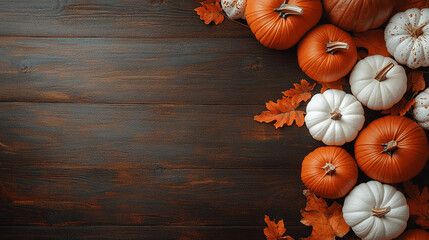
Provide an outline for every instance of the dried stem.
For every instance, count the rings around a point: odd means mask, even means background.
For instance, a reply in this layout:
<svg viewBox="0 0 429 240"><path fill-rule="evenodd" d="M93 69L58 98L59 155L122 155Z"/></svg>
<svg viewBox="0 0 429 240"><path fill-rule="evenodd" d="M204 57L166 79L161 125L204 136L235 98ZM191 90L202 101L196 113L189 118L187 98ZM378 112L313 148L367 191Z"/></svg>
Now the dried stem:
<svg viewBox="0 0 429 240"><path fill-rule="evenodd" d="M338 50L340 50L345 49L345 50L349 49L349 44L344 42L336 41L332 42L331 40L330 42L326 43L326 52L332 54L333 54Z"/></svg>
<svg viewBox="0 0 429 240"><path fill-rule="evenodd" d="M335 171L335 166L331 163L326 163L325 166L324 166L321 168L325 170L325 175L332 175Z"/></svg>
<svg viewBox="0 0 429 240"><path fill-rule="evenodd" d="M336 120L337 120L341 119L342 115L340 110L338 108L336 109L332 112L330 113L331 117L331 119Z"/></svg>
<svg viewBox="0 0 429 240"><path fill-rule="evenodd" d="M287 16L290 15L303 15L303 9L300 7L292 5L287 4L286 1L282 3L281 6L275 9L274 10L274 11L279 13L279 16L286 19Z"/></svg>
<svg viewBox="0 0 429 240"><path fill-rule="evenodd" d="M393 153L398 147L396 140L392 140L386 143L384 143L381 145L385 148L382 151L382 153L386 153L390 155L388 156L392 156Z"/></svg>
<svg viewBox="0 0 429 240"><path fill-rule="evenodd" d="M376 207L375 206L372 210L372 216L376 216L376 217L380 218L384 217L384 215L391 211L391 207L389 206L387 207L382 208Z"/></svg>
<svg viewBox="0 0 429 240"><path fill-rule="evenodd" d="M381 82L382 80L383 82L386 78L387 73L394 67L394 63L392 62L390 62L385 66L378 72L374 78L375 79Z"/></svg>

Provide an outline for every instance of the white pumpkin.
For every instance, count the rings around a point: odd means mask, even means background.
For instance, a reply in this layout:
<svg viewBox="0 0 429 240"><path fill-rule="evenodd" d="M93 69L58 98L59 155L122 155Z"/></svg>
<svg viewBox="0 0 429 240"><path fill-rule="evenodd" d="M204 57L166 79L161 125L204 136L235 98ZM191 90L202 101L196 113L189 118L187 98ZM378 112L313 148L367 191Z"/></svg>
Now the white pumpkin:
<svg viewBox="0 0 429 240"><path fill-rule="evenodd" d="M406 73L403 67L397 64L397 62L390 58L379 55L375 55L364 58L357 63L351 73L350 78L351 91L362 104L373 110L379 110L388 109L401 100L407 89L407 78Z"/></svg>
<svg viewBox="0 0 429 240"><path fill-rule="evenodd" d="M240 18L245 19L245 11L247 4L247 0L221 0L222 8L228 17L232 19L236 19Z"/></svg>
<svg viewBox="0 0 429 240"><path fill-rule="evenodd" d="M358 185L354 188L345 199L343 207L343 216L346 223L350 226L357 236L365 240L390 240L400 235L405 230L409 216L409 208L403 194L390 185L382 184L377 181L372 181Z"/></svg>
<svg viewBox="0 0 429 240"><path fill-rule="evenodd" d="M365 120L363 107L359 101L352 95L340 90L330 89L321 94L320 93L313 96L306 108L305 123L310 133L314 139L323 141L327 145L342 145L355 139Z"/></svg>
<svg viewBox="0 0 429 240"><path fill-rule="evenodd" d="M400 63L404 64L413 69L423 66L429 66L429 8L420 9L416 8L409 9L404 12L398 13L391 18L387 26L386 26L384 35L388 52Z"/></svg>
<svg viewBox="0 0 429 240"><path fill-rule="evenodd" d="M420 93L416 96L415 101L414 108L412 113L416 122L425 129L429 129L429 88L427 88L422 92Z"/></svg>

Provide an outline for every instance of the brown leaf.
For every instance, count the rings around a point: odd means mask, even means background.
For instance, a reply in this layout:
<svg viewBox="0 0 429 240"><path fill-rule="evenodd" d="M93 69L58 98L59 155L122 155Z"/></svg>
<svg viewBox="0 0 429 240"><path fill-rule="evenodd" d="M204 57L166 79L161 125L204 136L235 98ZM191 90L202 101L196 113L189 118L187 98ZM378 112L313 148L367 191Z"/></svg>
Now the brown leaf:
<svg viewBox="0 0 429 240"><path fill-rule="evenodd" d="M304 79L302 79L300 84L296 83L294 83L294 88L292 88L283 92L282 93L287 97L291 98L291 103L294 104L298 104L302 101L306 101L311 98L311 92L314 88L316 84L314 82L313 86Z"/></svg>
<svg viewBox="0 0 429 240"><path fill-rule="evenodd" d="M335 201L329 208L323 198L318 198L315 194L308 190L304 190L303 194L307 197L307 204L304 210L301 211L302 218L300 222L307 226L314 226L311 235L304 239L312 240L330 240L335 239L335 236L342 237L349 231L350 227L346 223L343 218L342 210L342 206Z"/></svg>
<svg viewBox="0 0 429 240"><path fill-rule="evenodd" d="M323 93L328 89L334 89L343 90L343 86L349 84L347 80L344 78L340 78L342 79L332 82L320 82L321 86L322 84L321 93Z"/></svg>
<svg viewBox="0 0 429 240"><path fill-rule="evenodd" d="M406 114L406 113L411 107L415 102L415 100L414 99L410 100L408 100L403 97L401 100L392 107L389 109L383 110L382 112L383 114L398 115L402 116Z"/></svg>
<svg viewBox="0 0 429 240"><path fill-rule="evenodd" d="M254 116L254 120L261 122L269 123L273 121L276 121L274 125L276 128L283 127L284 124L291 126L295 120L298 127L303 126L304 122L304 116L305 112L296 110L299 104L292 104L289 98L284 97L276 102L268 101L270 102L266 103L266 107L269 111L264 111L259 115Z"/></svg>
<svg viewBox="0 0 429 240"><path fill-rule="evenodd" d="M390 57L390 55L387 49L386 44L384 38L384 31L380 29L376 30L370 30L363 32L354 33L353 35L353 39L355 43L358 48L361 47L367 49L368 53L367 56L377 55L382 55L386 57ZM364 55L359 54L359 57L362 58L367 57Z"/></svg>
<svg viewBox="0 0 429 240"><path fill-rule="evenodd" d="M411 181L408 181L403 184L406 193L409 197L407 199L407 203L409 207L410 211L410 215L416 215L417 217L416 223L423 227L425 229L429 229L429 193L426 185L420 193L419 186L413 184Z"/></svg>
<svg viewBox="0 0 429 240"><path fill-rule="evenodd" d="M266 235L267 239L268 240L282 240L280 239L294 240L292 237L288 236L283 236L287 230L285 229L283 220L281 220L277 223L275 223L275 220L270 220L269 216L265 215L265 221L268 227L264 228L264 234Z"/></svg>
<svg viewBox="0 0 429 240"><path fill-rule="evenodd" d="M417 92L425 89L425 82L422 71L411 71L407 76L407 91L411 89L413 91Z"/></svg>
<svg viewBox="0 0 429 240"><path fill-rule="evenodd" d="M222 13L222 9L218 1L215 2L209 2L211 3L201 2L202 6L194 9L200 17L200 19L205 21L203 23L208 24L213 21L216 25L223 22L224 21L224 17Z"/></svg>
<svg viewBox="0 0 429 240"><path fill-rule="evenodd" d="M397 0L396 3L395 7L393 11L393 14L404 11L411 8L417 8L421 9L425 8L429 8L429 1L427 0Z"/></svg>

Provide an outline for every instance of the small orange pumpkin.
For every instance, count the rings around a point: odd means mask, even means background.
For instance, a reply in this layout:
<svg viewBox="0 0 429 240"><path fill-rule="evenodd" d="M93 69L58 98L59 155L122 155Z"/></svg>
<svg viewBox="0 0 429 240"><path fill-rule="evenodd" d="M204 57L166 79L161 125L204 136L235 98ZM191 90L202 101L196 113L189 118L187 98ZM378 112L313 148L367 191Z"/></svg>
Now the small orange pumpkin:
<svg viewBox="0 0 429 240"><path fill-rule="evenodd" d="M393 0L370 0L372 1L364 0L323 0L323 4L325 11L325 13L329 21L343 29L349 31L361 32L378 27L384 23L389 18L395 5Z"/></svg>
<svg viewBox="0 0 429 240"><path fill-rule="evenodd" d="M297 52L298 56L298 61L301 68L310 78L320 82L332 82L338 80L346 75L351 71L357 60L357 52L355 44L353 40L349 34L337 27L331 24L325 24L317 27L308 33L299 44Z"/></svg>
<svg viewBox="0 0 429 240"><path fill-rule="evenodd" d="M386 116L375 120L362 130L358 136L355 143L355 158L361 170L368 176L376 180L387 183L396 183L408 180L415 176L424 168L425 164L429 157L429 147L425 132L417 123L408 118L400 116Z"/></svg>
<svg viewBox="0 0 429 240"><path fill-rule="evenodd" d="M354 159L347 151L339 147L331 146L324 147L320 147L307 155L302 162L301 179L306 187L317 195L325 198L334 199L345 196L353 187L356 184L358 176L358 169Z"/></svg>
<svg viewBox="0 0 429 240"><path fill-rule="evenodd" d="M290 48L298 42L307 31L317 24L323 14L321 0L248 0L246 8L246 20L251 30L255 36L264 46L275 49L282 50Z"/></svg>
<svg viewBox="0 0 429 240"><path fill-rule="evenodd" d="M429 232L425 231L426 230L416 229L412 229L414 230L409 230L407 231L399 237L398 236L397 240L429 240Z"/></svg>

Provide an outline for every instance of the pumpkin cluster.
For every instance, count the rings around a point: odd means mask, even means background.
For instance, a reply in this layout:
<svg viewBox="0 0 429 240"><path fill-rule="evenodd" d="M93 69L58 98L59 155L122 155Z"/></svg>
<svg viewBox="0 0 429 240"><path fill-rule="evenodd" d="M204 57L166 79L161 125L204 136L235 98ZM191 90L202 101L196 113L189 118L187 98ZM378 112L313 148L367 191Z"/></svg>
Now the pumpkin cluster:
<svg viewBox="0 0 429 240"><path fill-rule="evenodd" d="M232 19L241 18L245 20L257 40L266 47L283 51L297 45L297 60L302 71L313 80L323 84L331 83L348 77L351 90L351 95L341 90L330 89L313 96L306 106L305 124L313 138L329 146L320 147L308 154L302 162L301 179L306 187L320 197L334 199L345 197L343 211L344 220L361 239L386 240L398 237L406 228L410 212L404 195L390 184L404 182L418 175L424 167L429 157L429 145L424 128L429 130L429 88L417 95L412 113L413 120L404 116L385 116L368 123L365 129L365 109L387 111L403 100L409 88L406 70L429 66L429 8L411 8L393 15L395 4L388 0L222 0L222 7L227 16ZM388 54L359 57L355 41L350 33L357 34L384 26L384 41ZM420 230L411 230L402 235L400 239L428 239L427 232ZM355 186L358 180L358 169L374 180ZM354 157L341 147L345 143L354 141ZM323 15L329 23L316 26Z"/></svg>

